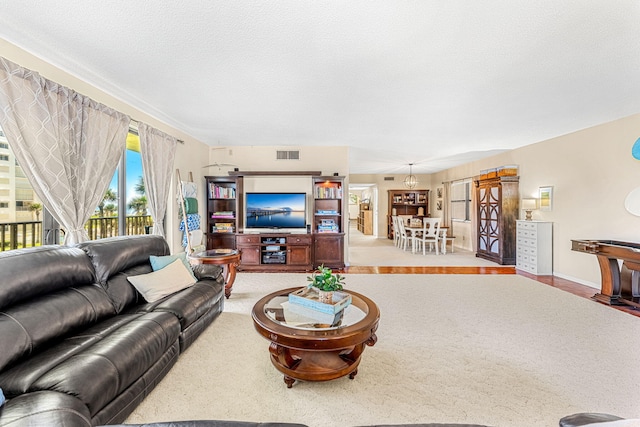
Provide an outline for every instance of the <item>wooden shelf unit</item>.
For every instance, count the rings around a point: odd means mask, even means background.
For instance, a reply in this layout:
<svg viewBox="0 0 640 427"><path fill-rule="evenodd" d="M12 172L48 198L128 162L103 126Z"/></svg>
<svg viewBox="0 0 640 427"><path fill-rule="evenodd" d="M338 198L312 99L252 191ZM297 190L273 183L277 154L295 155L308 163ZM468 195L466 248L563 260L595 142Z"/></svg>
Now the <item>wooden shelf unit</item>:
<svg viewBox="0 0 640 427"><path fill-rule="evenodd" d="M207 215L206 223L207 249L220 248L229 248L241 250L241 260L238 270L265 271L310 271L322 264L331 268L344 268L344 239L346 227L346 192L344 186L344 176L323 176L318 172L312 171L308 172L278 171L242 172L236 171L225 177L206 176ZM243 202L244 198L243 183L243 175L265 176L276 175L288 176L299 175L311 176L310 229L307 234L267 232L263 233L243 233ZM228 232L219 232L219 225L226 223L231 224ZM220 194L211 189L222 189ZM215 215L223 211L225 215Z"/></svg>
<svg viewBox="0 0 640 427"><path fill-rule="evenodd" d="M207 204L206 215L206 219L203 226L206 237L206 249L225 248L236 249L236 242L235 235L238 230L242 228L242 216L243 212L242 207L243 181L243 177L235 177L205 176L206 185L205 188Z"/></svg>
<svg viewBox="0 0 640 427"><path fill-rule="evenodd" d="M333 268L344 268L344 235L346 227L346 210L348 206L346 199L346 192L344 188L344 177L338 176L313 176L312 181L312 221L311 230L314 236L313 264L314 268L320 265Z"/></svg>
<svg viewBox="0 0 640 427"><path fill-rule="evenodd" d="M366 235L373 235L373 212L369 208L369 203L361 203L359 207L359 212L357 220L357 230Z"/></svg>
<svg viewBox="0 0 640 427"><path fill-rule="evenodd" d="M388 190L388 203L387 226L387 238L393 239L392 215L409 215L415 217L429 217L429 190Z"/></svg>

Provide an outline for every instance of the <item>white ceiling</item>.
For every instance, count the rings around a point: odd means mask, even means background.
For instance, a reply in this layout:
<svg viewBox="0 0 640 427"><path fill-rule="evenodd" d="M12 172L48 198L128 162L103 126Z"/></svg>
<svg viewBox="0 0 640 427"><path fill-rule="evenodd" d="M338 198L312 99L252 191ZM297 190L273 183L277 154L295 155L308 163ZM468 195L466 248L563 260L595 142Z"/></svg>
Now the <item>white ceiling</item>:
<svg viewBox="0 0 640 427"><path fill-rule="evenodd" d="M636 0L322 0L251 1L239 0L103 0L4 1L0 7L0 33L1 37L212 146L288 146L325 145L350 147L350 173L406 173L408 163L415 162L414 173L428 173L640 112L640 2Z"/></svg>

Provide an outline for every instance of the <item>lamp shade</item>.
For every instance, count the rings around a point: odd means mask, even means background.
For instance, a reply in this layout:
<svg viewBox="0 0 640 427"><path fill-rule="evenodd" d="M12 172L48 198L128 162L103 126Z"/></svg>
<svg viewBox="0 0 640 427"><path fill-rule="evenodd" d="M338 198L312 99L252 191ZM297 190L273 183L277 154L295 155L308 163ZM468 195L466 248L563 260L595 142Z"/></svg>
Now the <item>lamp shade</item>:
<svg viewBox="0 0 640 427"><path fill-rule="evenodd" d="M521 208L524 210L536 210L537 208L537 199L533 198L523 198Z"/></svg>

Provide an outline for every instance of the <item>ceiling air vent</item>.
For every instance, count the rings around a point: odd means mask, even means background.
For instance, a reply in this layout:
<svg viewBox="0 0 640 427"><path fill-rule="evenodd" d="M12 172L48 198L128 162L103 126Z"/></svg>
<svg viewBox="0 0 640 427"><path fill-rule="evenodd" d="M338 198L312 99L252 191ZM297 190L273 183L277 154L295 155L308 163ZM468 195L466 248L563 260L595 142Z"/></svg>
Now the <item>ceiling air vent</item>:
<svg viewBox="0 0 640 427"><path fill-rule="evenodd" d="M299 160L300 158L300 151L298 150L287 151L285 150L277 150L276 160Z"/></svg>
<svg viewBox="0 0 640 427"><path fill-rule="evenodd" d="M394 177L384 177L384 181L394 181Z"/></svg>

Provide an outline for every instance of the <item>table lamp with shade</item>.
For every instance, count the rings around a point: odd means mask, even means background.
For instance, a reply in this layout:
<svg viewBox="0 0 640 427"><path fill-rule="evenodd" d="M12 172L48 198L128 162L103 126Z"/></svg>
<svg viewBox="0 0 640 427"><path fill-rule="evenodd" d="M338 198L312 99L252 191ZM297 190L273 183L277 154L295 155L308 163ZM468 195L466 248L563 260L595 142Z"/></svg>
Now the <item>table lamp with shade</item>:
<svg viewBox="0 0 640 427"><path fill-rule="evenodd" d="M523 197L521 206L522 208L525 212L526 216L525 215L525 220L530 221L532 220L532 211L537 209L538 208L537 203L537 199L533 198L524 198Z"/></svg>

